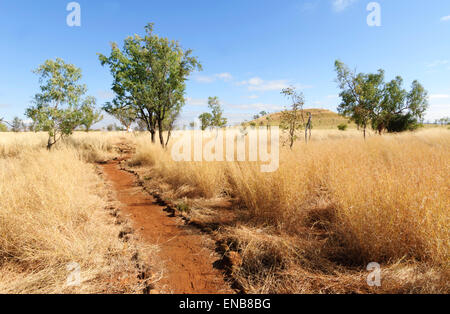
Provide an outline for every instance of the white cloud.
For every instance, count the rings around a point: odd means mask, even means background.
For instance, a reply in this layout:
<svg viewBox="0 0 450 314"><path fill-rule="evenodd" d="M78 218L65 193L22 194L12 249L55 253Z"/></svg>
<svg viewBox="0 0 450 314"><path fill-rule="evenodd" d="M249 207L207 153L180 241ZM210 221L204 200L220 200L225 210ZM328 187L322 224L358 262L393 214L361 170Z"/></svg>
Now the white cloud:
<svg viewBox="0 0 450 314"><path fill-rule="evenodd" d="M250 99L257 99L260 97L257 95L251 95L247 97Z"/></svg>
<svg viewBox="0 0 450 314"><path fill-rule="evenodd" d="M450 104L449 102L450 98L450 94L431 94L429 98L430 98L429 103L430 105L426 113L425 120L433 122L434 120L439 119L445 117L450 117Z"/></svg>
<svg viewBox="0 0 450 314"><path fill-rule="evenodd" d="M450 94L432 94L431 96L430 94L430 99L448 99L450 98Z"/></svg>
<svg viewBox="0 0 450 314"><path fill-rule="evenodd" d="M448 60L436 60L432 62L427 64L428 69L429 68L433 68L441 66L446 66L444 65L450 64L450 61Z"/></svg>
<svg viewBox="0 0 450 314"><path fill-rule="evenodd" d="M445 16L440 19L442 22L450 21L450 15L446 16Z"/></svg>
<svg viewBox="0 0 450 314"><path fill-rule="evenodd" d="M195 76L195 80L201 83L212 83L216 81L217 80L221 80L227 82L232 80L234 78L233 77L230 73L226 72L222 73L220 73L209 76L205 76L199 75Z"/></svg>
<svg viewBox="0 0 450 314"><path fill-rule="evenodd" d="M215 78L214 77L206 76L197 76L196 75L195 80L201 83L211 83L215 81Z"/></svg>
<svg viewBox="0 0 450 314"><path fill-rule="evenodd" d="M216 74L216 77L225 81L229 81L233 79L233 77L230 73L226 72L224 73L222 73Z"/></svg>
<svg viewBox="0 0 450 314"><path fill-rule="evenodd" d="M307 85L296 84L292 84L287 80L274 80L266 81L258 77L253 77L251 79L237 83L237 85L242 86L247 86L249 91L279 91L292 85L299 89L303 89L310 88L313 86Z"/></svg>
<svg viewBox="0 0 450 314"><path fill-rule="evenodd" d="M357 1L358 0L333 0L332 6L333 4L333 9L337 12L341 12L345 10L348 7Z"/></svg>
<svg viewBox="0 0 450 314"><path fill-rule="evenodd" d="M427 111L426 113L425 120L433 122L434 120L439 119L445 117L450 117L450 103L446 103L438 104L431 102L430 101L430 106Z"/></svg>
<svg viewBox="0 0 450 314"><path fill-rule="evenodd" d="M198 99L187 97L186 100L186 104L192 106L207 106L208 104L208 100L206 99Z"/></svg>

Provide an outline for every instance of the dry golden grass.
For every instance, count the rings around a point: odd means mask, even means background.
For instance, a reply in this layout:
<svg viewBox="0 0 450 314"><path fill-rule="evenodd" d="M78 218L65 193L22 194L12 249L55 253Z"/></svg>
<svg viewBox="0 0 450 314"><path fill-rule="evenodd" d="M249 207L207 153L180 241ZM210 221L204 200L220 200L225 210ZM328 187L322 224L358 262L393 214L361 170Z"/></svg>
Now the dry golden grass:
<svg viewBox="0 0 450 314"><path fill-rule="evenodd" d="M212 198L227 195L235 199L248 211L235 227L222 230L221 237L235 240L245 263L237 275L250 292L304 292L307 285L310 292L334 292L367 291L367 285L360 285L366 265L370 262L378 262L384 266L391 282L384 284L385 292L448 292L450 229L450 179L448 175L450 162L450 132L443 128L396 135L372 136L365 141L357 130L344 132L334 131L314 131L311 144L297 143L293 151L283 148L280 155L280 168L275 173L261 173L258 164L249 162L229 163L189 163L172 161L170 153L150 144L146 138L137 139L137 153L131 164L151 166L151 175L160 178L180 197ZM301 287L296 284L307 271L313 280ZM311 282L324 276L321 284ZM334 288L327 287L324 283L329 281Z"/></svg>
<svg viewBox="0 0 450 314"><path fill-rule="evenodd" d="M118 236L123 226L116 225L106 209L107 201L107 189L92 165L85 163L84 159L96 160L99 155L109 154L111 150L108 142L98 135L77 135L69 141L60 145L52 153L45 150L45 134L29 134L1 134L0 177L0 293L97 293L120 292L137 293L142 292L144 282L138 280L137 260L132 258L140 249L133 242L125 243ZM80 265L82 282L79 287L68 287L66 283L69 273L67 265L74 262ZM89 155L88 151L93 151L95 155Z"/></svg>
<svg viewBox="0 0 450 314"><path fill-rule="evenodd" d="M325 109L304 109L304 114L303 118L307 121L309 112L312 116L313 129L320 129L337 130L337 126L340 124L348 124L349 128L356 129L356 125L352 122L349 122L349 119L342 116L332 111ZM270 125L279 125L281 120L281 112L277 112L269 115L270 121ZM267 115L258 119L251 121L257 125L267 125Z"/></svg>
<svg viewBox="0 0 450 314"><path fill-rule="evenodd" d="M449 270L450 132L444 128L395 135L371 136L365 141L359 131L315 130L310 144L298 142L292 151L281 147L279 169L272 173L261 173L258 163L242 162L173 162L170 152L150 143L149 134L107 133L77 133L49 153L45 150L46 134L0 134L0 292L43 293L75 292L80 293L118 291L114 282L125 273L131 274L136 270L130 258L133 249L117 239L119 227L112 224L104 210L106 192L92 166L85 162L103 161L115 155L114 144L125 141L136 146L137 152L129 164L139 168L174 200L192 206L191 218L212 222L225 212L215 209L232 203L235 215L223 220L233 223L221 226L215 235L232 251L239 252L243 264L232 269L232 275L248 293L378 293L389 292L412 293L449 292ZM382 264L382 288L369 288L366 283L366 266L370 261ZM80 288L66 287L67 265L70 261L81 264L83 283ZM135 282L125 285L128 293L142 288ZM209 208L202 211L202 204Z"/></svg>

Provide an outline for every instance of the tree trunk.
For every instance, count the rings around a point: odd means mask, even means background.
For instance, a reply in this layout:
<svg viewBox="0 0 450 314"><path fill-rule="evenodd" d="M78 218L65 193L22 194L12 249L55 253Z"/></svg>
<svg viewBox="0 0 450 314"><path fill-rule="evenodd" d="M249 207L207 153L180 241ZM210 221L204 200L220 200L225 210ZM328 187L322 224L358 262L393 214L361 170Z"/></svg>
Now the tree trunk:
<svg viewBox="0 0 450 314"><path fill-rule="evenodd" d="M47 147L47 150L50 151L53 144L51 141L51 136L49 136Z"/></svg>
<svg viewBox="0 0 450 314"><path fill-rule="evenodd" d="M163 135L163 131L162 120L158 120L158 130L160 142L161 145L164 149L165 145Z"/></svg>
<svg viewBox="0 0 450 314"><path fill-rule="evenodd" d="M168 145L171 135L172 129L171 127L168 131L167 137L165 145L166 149L168 146Z"/></svg>
<svg viewBox="0 0 450 314"><path fill-rule="evenodd" d="M151 140L154 145L155 142L155 133L157 133L153 130L150 130L151 136Z"/></svg>

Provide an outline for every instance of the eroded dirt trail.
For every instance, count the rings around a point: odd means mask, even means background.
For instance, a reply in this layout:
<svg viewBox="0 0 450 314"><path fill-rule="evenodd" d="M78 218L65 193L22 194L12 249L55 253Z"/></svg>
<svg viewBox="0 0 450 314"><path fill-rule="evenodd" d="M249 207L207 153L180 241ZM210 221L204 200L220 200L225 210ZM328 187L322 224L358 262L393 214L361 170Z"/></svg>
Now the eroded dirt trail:
<svg viewBox="0 0 450 314"><path fill-rule="evenodd" d="M206 294L229 293L233 292L225 281L222 272L214 268L213 264L217 259L211 249L211 240L194 227L185 225L181 218L171 217L169 213L165 212L163 207L156 204L154 198L142 189L137 183L134 175L120 168L119 161L111 161L102 166L107 179L111 181L119 202L123 204L121 209L124 215L128 215L132 223L133 229L137 232L141 239L150 244L158 244L160 248L159 257L163 262L165 271L164 277L157 285L156 290L162 293L193 294Z"/></svg>

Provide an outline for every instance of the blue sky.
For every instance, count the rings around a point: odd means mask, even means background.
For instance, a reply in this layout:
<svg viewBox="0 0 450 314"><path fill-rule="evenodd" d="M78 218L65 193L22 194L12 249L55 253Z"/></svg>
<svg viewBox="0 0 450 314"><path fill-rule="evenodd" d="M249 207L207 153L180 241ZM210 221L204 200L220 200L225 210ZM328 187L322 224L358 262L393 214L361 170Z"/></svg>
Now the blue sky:
<svg viewBox="0 0 450 314"><path fill-rule="evenodd" d="M121 45L125 37L136 33L143 34L145 24L155 22L155 31L163 36L178 40L183 47L192 49L203 65L204 71L191 75L187 89L187 104L183 111L180 124L186 124L205 110L208 96L219 96L230 122L244 121L262 110L271 112L280 110L287 102L280 94L281 89L289 85L297 86L305 93L306 107L336 110L339 101L333 66L335 60L340 59L360 72L373 72L380 68L385 69L387 80L401 74L407 87L417 78L429 91L431 107L426 119L432 120L450 115L450 0L379 0L381 11L381 27L369 27L367 21L369 0L176 0L155 1L123 0L77 0L81 7L81 27L69 27L66 23L68 0L23 1L0 1L0 34L2 48L0 52L0 115L10 120L15 116L24 118L23 114L33 96L38 90L38 77L31 71L47 59L59 57L82 68L84 82L100 105L112 97L110 90L112 79L107 68L101 67L96 54L110 52L109 42L115 41ZM109 117L102 125L112 122Z"/></svg>

